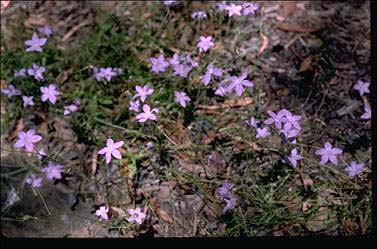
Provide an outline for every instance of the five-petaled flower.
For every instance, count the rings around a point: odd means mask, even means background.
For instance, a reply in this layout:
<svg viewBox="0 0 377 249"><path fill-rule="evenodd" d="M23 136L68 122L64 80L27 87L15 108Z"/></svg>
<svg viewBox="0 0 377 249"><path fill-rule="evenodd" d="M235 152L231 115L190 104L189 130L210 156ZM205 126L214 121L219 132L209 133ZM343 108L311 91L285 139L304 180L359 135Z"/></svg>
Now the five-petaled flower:
<svg viewBox="0 0 377 249"><path fill-rule="evenodd" d="M349 177L352 178L358 175L363 171L364 165L363 163L358 164L358 163L354 161L353 160L349 166L345 168L345 170L348 174Z"/></svg>
<svg viewBox="0 0 377 249"><path fill-rule="evenodd" d="M274 123L276 128L279 129L283 128L282 127L282 120L284 117L284 112L280 111L276 114L273 112L269 110L267 112L270 117L264 121L264 124L269 125L273 123Z"/></svg>
<svg viewBox="0 0 377 249"><path fill-rule="evenodd" d="M257 10L258 10L259 6L258 3L256 3L244 2L242 5L243 8L242 13L243 16L250 14L251 14L255 15Z"/></svg>
<svg viewBox="0 0 377 249"><path fill-rule="evenodd" d="M26 132L22 131L21 130L18 134L18 138L19 138L15 144L15 147L18 148L25 147L26 149L26 151L31 152L33 151L33 144L41 140L43 138L39 135L35 135L35 130L31 129Z"/></svg>
<svg viewBox="0 0 377 249"><path fill-rule="evenodd" d="M222 69L214 67L213 63L211 63L207 66L207 70L205 74L201 77L202 81L206 87L208 85L211 79L212 75L218 76L222 76L223 72Z"/></svg>
<svg viewBox="0 0 377 249"><path fill-rule="evenodd" d="M229 17L233 16L234 15L241 16L242 5L241 7L241 5L237 5L232 3L231 4L225 7L225 8L228 12Z"/></svg>
<svg viewBox="0 0 377 249"><path fill-rule="evenodd" d="M302 159L302 156L298 154L298 150L295 148L291 150L291 152L290 156L287 157L291 164L292 164L293 168L296 168L297 164L297 161Z"/></svg>
<svg viewBox="0 0 377 249"><path fill-rule="evenodd" d="M33 63L31 67L27 69L27 74L31 76L34 76L35 79L39 81L43 81L44 79L43 73L44 73L46 69L42 66L38 66L37 64Z"/></svg>
<svg viewBox="0 0 377 249"><path fill-rule="evenodd" d="M151 95L154 91L154 89L153 89L146 85L147 86L140 87L142 86L136 86L135 88L137 93L135 94L134 98L135 98L139 97L142 102L146 102L145 101L148 95Z"/></svg>
<svg viewBox="0 0 377 249"><path fill-rule="evenodd" d="M192 69L192 67L187 65L181 64L177 64L179 65L174 65L173 68L174 70L173 75L175 76L179 76L183 78L186 78Z"/></svg>
<svg viewBox="0 0 377 249"><path fill-rule="evenodd" d="M57 179L61 179L62 177L63 166L61 164L50 161L48 162L48 166L42 169L42 172L46 174L47 179L52 180Z"/></svg>
<svg viewBox="0 0 377 249"><path fill-rule="evenodd" d="M25 77L26 75L26 68L21 68L20 70L16 71L15 70L14 77Z"/></svg>
<svg viewBox="0 0 377 249"><path fill-rule="evenodd" d="M156 114L155 116L154 112L157 113L160 111L156 108L151 109L149 105L148 104L144 104L142 110L143 108L143 113L138 114L135 118L140 123L146 122L148 119L156 121L157 119Z"/></svg>
<svg viewBox="0 0 377 249"><path fill-rule="evenodd" d="M210 48L214 46L214 43L212 41L212 36L206 36L208 37L200 36L200 40L197 45L197 48L198 46L200 52L205 52L209 50Z"/></svg>
<svg viewBox="0 0 377 249"><path fill-rule="evenodd" d="M51 27L47 25L46 25L43 27L38 28L38 31L45 34L48 38L49 37L51 36L53 32Z"/></svg>
<svg viewBox="0 0 377 249"><path fill-rule="evenodd" d="M167 68L169 65L169 63L165 58L163 54L160 54L159 57L155 58L150 58L151 64L152 62L152 67L151 71L157 73L161 72L165 72Z"/></svg>
<svg viewBox="0 0 377 249"><path fill-rule="evenodd" d="M58 91L56 86L55 84L51 84L47 87L40 87L42 94L41 98L42 102L46 102L48 100L53 104L55 104L57 99L57 96L62 94L62 93Z"/></svg>
<svg viewBox="0 0 377 249"><path fill-rule="evenodd" d="M21 92L17 89L13 86L15 85L9 84L7 88L3 88L1 91L9 97L7 98L11 98L13 96L21 95Z"/></svg>
<svg viewBox="0 0 377 249"><path fill-rule="evenodd" d="M105 154L106 163L109 164L110 161L112 156L117 159L122 159L122 156L119 150L119 149L124 143L124 141L119 141L115 143L114 143L113 139L109 138L107 141L106 145L107 146L98 151L98 154L103 155L101 154Z"/></svg>
<svg viewBox="0 0 377 249"><path fill-rule="evenodd" d="M42 185L42 178L36 175L37 174L32 174L26 179L26 183L30 185L34 188L40 188Z"/></svg>
<svg viewBox="0 0 377 249"><path fill-rule="evenodd" d="M269 136L271 134L268 127L263 127L265 128L258 128L256 129L257 135L256 133L256 138L265 138Z"/></svg>
<svg viewBox="0 0 377 249"><path fill-rule="evenodd" d="M23 102L24 109L25 108L29 106L33 106L34 104L33 98L35 97L32 96L22 96Z"/></svg>
<svg viewBox="0 0 377 249"><path fill-rule="evenodd" d="M146 216L146 214L142 212L140 207L139 207L134 208L136 209L128 208L128 212L130 216L128 219L128 222L135 222L141 225L142 224L143 220Z"/></svg>
<svg viewBox="0 0 377 249"><path fill-rule="evenodd" d="M369 87L370 83L369 82L365 82L360 80L358 80L357 84L355 84L353 88L358 91L359 91L360 96L362 96L366 93L369 93Z"/></svg>
<svg viewBox="0 0 377 249"><path fill-rule="evenodd" d="M100 68L99 70L99 74L103 76L102 77L106 79L106 81L110 81L112 77L117 75L116 72L115 73L111 67L106 67L108 68Z"/></svg>
<svg viewBox="0 0 377 249"><path fill-rule="evenodd" d="M102 219L103 220L108 220L108 216L109 208L105 206L101 206L97 211L96 209L96 216L98 216L101 222Z"/></svg>
<svg viewBox="0 0 377 249"><path fill-rule="evenodd" d="M47 43L47 38L39 38L37 34L35 33L34 33L31 40L29 40L25 41L25 45L29 46L31 46L26 49L27 52L37 51L35 52L42 52L42 50L41 46L45 45L46 41Z"/></svg>
<svg viewBox="0 0 377 249"><path fill-rule="evenodd" d="M186 107L187 103L185 102L190 102L191 100L189 96L184 92L180 92L176 91L175 94L175 101L181 105L181 106Z"/></svg>
<svg viewBox="0 0 377 249"><path fill-rule="evenodd" d="M321 159L320 164L325 164L329 161L335 165L337 165L337 155L343 154L342 153L342 149L336 148L335 147L333 148L331 144L328 142L327 141L324 145L324 148L322 148L316 151L315 154L321 156Z"/></svg>
<svg viewBox="0 0 377 249"><path fill-rule="evenodd" d="M248 80L246 80L247 76L247 72L246 74L245 72L240 75L242 76L236 77L238 76L233 76L229 78L231 82L229 86L228 87L228 91L230 92L235 88L237 95L240 96L243 94L244 88L245 87L254 87L254 84Z"/></svg>

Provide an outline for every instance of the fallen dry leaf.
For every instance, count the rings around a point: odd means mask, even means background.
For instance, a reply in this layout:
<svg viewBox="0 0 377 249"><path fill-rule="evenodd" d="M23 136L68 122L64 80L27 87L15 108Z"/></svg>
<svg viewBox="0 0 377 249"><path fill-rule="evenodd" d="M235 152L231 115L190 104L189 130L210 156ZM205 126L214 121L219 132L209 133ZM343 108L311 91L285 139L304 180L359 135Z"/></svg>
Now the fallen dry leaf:
<svg viewBox="0 0 377 249"><path fill-rule="evenodd" d="M116 212L121 218L124 217L126 217L127 216L125 212L126 211L124 211L120 208L112 206L110 208Z"/></svg>
<svg viewBox="0 0 377 249"><path fill-rule="evenodd" d="M198 107L199 109L210 110L215 110L232 107L232 108L235 107L245 106L253 103L253 98L249 97L245 97L247 98L240 98L227 100L222 103L214 105L199 105Z"/></svg>
<svg viewBox="0 0 377 249"><path fill-rule="evenodd" d="M307 28L301 27L297 25L291 24L278 24L276 27L285 31L292 32L304 33L308 33L315 32L319 30L319 28Z"/></svg>
<svg viewBox="0 0 377 249"><path fill-rule="evenodd" d="M22 118L18 120L16 125L16 129L13 132L9 138L11 140L16 137L17 137L19 132L23 130L25 126L24 127L24 122L23 118Z"/></svg>
<svg viewBox="0 0 377 249"><path fill-rule="evenodd" d="M46 18L34 17L30 17L24 22L24 26L28 28L32 28L34 26L43 26L48 24L48 20Z"/></svg>
<svg viewBox="0 0 377 249"><path fill-rule="evenodd" d="M173 223L173 221L166 211L162 210L161 208L157 208L156 211L157 214L162 221L169 223Z"/></svg>
<svg viewBox="0 0 377 249"><path fill-rule="evenodd" d="M308 70L312 70L312 56L308 56L308 57L304 59L301 63L300 67L299 72L304 72Z"/></svg>
<svg viewBox="0 0 377 249"><path fill-rule="evenodd" d="M262 44L259 50L258 55L261 55L268 46L269 42L269 40L267 36L263 34L262 33L262 37L263 39Z"/></svg>
<svg viewBox="0 0 377 249"><path fill-rule="evenodd" d="M6 81L1 79L0 84L0 89L7 88L7 83L5 82Z"/></svg>

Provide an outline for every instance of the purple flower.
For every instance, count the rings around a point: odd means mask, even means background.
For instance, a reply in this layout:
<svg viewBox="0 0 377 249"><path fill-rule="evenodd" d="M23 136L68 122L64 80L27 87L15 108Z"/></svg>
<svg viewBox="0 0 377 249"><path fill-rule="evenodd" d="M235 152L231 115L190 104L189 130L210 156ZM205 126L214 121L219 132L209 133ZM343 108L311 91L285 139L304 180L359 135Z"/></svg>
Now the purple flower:
<svg viewBox="0 0 377 249"><path fill-rule="evenodd" d="M359 91L360 96L362 96L366 93L369 93L369 87L370 83L368 82L364 82L360 80L358 80L357 84L355 84L353 88L358 91Z"/></svg>
<svg viewBox="0 0 377 249"><path fill-rule="evenodd" d="M33 143L35 143L41 140L43 138L39 135L35 135L35 130L31 129L26 132L22 131L19 132L18 135L19 140L15 143L15 147L18 148L25 147L26 149L26 151L31 152L33 151Z"/></svg>
<svg viewBox="0 0 377 249"><path fill-rule="evenodd" d="M38 66L38 65L33 63L32 66L33 67L28 68L27 71L28 75L33 76L34 76L35 79L39 81L43 81L44 80L43 73L46 69L42 66Z"/></svg>
<svg viewBox="0 0 377 249"><path fill-rule="evenodd" d="M244 2L242 5L243 8L242 15L247 15L251 13L251 14L255 15L257 10L259 9L259 5L256 3Z"/></svg>
<svg viewBox="0 0 377 249"><path fill-rule="evenodd" d="M203 11L196 11L192 13L191 17L195 19L202 19L207 17L207 14Z"/></svg>
<svg viewBox="0 0 377 249"><path fill-rule="evenodd" d="M140 103L139 100L133 101L131 99L130 104L129 110L131 110L135 112L139 112Z"/></svg>
<svg viewBox="0 0 377 249"><path fill-rule="evenodd" d="M369 103L366 102L364 105L364 109L365 113L362 114L361 118L366 120L371 119L371 109Z"/></svg>
<svg viewBox="0 0 377 249"><path fill-rule="evenodd" d="M222 76L223 72L223 70L219 68L214 67L213 63L210 63L207 67L207 72L202 77L202 81L206 87L208 85L211 79L212 75L218 76Z"/></svg>
<svg viewBox="0 0 377 249"><path fill-rule="evenodd" d="M252 116L250 120L246 120L245 123L250 126L256 128L257 128L258 124L260 121L257 120L253 117Z"/></svg>
<svg viewBox="0 0 377 249"><path fill-rule="evenodd" d="M98 216L100 221L103 220L108 220L108 216L109 208L105 206L101 206L97 211L96 209L96 216Z"/></svg>
<svg viewBox="0 0 377 249"><path fill-rule="evenodd" d="M348 174L349 177L352 178L358 175L363 171L364 165L363 163L358 164L354 161L353 160L349 166L345 168L345 170Z"/></svg>
<svg viewBox="0 0 377 249"><path fill-rule="evenodd" d="M228 91L231 92L233 88L235 88L237 95L240 96L243 94L244 88L245 87L254 87L254 84L251 82L247 80L245 80L247 77L247 73L241 73L243 74L239 77L233 76L229 78L231 82L231 83L228 87Z"/></svg>
<svg viewBox="0 0 377 249"><path fill-rule="evenodd" d="M200 40L197 45L197 48L198 46L200 52L205 52L209 50L210 48L214 46L214 43L212 41L212 36L206 36L208 37L200 36Z"/></svg>
<svg viewBox="0 0 377 249"><path fill-rule="evenodd" d="M267 127L263 127L265 128L258 128L256 129L257 135L256 133L256 138L263 138L268 137L271 133L269 132L269 128Z"/></svg>
<svg viewBox="0 0 377 249"><path fill-rule="evenodd" d="M153 142L149 142L146 144L146 148L149 150L152 149L154 145L153 146Z"/></svg>
<svg viewBox="0 0 377 249"><path fill-rule="evenodd" d="M219 11L223 11L226 10L226 9L228 5L227 5L226 1L222 1L222 2L217 4L217 6L219 10Z"/></svg>
<svg viewBox="0 0 377 249"><path fill-rule="evenodd" d="M33 98L35 97L32 96L22 96L23 102L24 109L25 108L29 106L33 106L34 104Z"/></svg>
<svg viewBox="0 0 377 249"><path fill-rule="evenodd" d="M152 67L151 71L157 73L161 72L165 72L168 66L169 66L169 62L165 60L165 58L163 54L160 54L159 57L155 58L150 58L151 64L152 62Z"/></svg>
<svg viewBox="0 0 377 249"><path fill-rule="evenodd" d="M234 186L235 185L226 181L223 184L223 186L218 188L217 191L217 192L219 196L222 201L226 202L226 205L223 210L223 213L225 213L229 210L231 210L235 208L236 202L236 198L232 192L231 191L231 190Z"/></svg>
<svg viewBox="0 0 377 249"><path fill-rule="evenodd" d="M107 82L111 81L112 77L115 76L119 75L122 73L122 69L120 68L113 68L109 67L105 68L101 68L93 67L93 75L97 81L101 81L106 80Z"/></svg>
<svg viewBox="0 0 377 249"><path fill-rule="evenodd" d="M173 53L175 54L169 59L168 60L169 64L174 67L175 66L180 64L180 58L177 53Z"/></svg>
<svg viewBox="0 0 377 249"><path fill-rule="evenodd" d="M64 106L64 116L66 116L72 113L77 111L79 108L80 107L74 104L70 104L72 105Z"/></svg>
<svg viewBox="0 0 377 249"><path fill-rule="evenodd" d="M49 37L51 36L53 32L51 27L47 25L43 26L45 27L38 28L38 31L45 34L48 38Z"/></svg>
<svg viewBox="0 0 377 249"><path fill-rule="evenodd" d="M236 197L234 195L230 195L225 198L222 200L226 202L226 205L223 210L223 213L225 213L230 210L233 210L235 207L237 198L236 200Z"/></svg>
<svg viewBox="0 0 377 249"><path fill-rule="evenodd" d="M291 150L291 154L292 155L288 156L288 160L289 160L293 167L294 168L296 168L297 164L297 161L302 159L302 156L298 154L298 152L296 148L295 148Z"/></svg>
<svg viewBox="0 0 377 249"><path fill-rule="evenodd" d="M51 84L47 87L40 87L41 92L42 94L41 98L42 102L46 102L48 100L53 104L55 104L57 99L57 96L62 94L61 92L57 91L56 85L55 84Z"/></svg>
<svg viewBox="0 0 377 249"><path fill-rule="evenodd" d="M106 163L107 163L108 165L111 160L111 156L112 156L117 159L122 159L122 156L119 150L118 150L124 143L123 141L119 141L115 143L114 143L113 139L109 138L107 141L106 145L107 146L98 151L98 154L103 155L101 154L105 154Z"/></svg>
<svg viewBox="0 0 377 249"><path fill-rule="evenodd" d="M143 220L146 216L146 214L142 212L140 207L138 207L134 209L130 208L128 208L128 212L130 216L128 219L128 222L135 222L141 225L143 221Z"/></svg>
<svg viewBox="0 0 377 249"><path fill-rule="evenodd" d="M20 70L16 71L15 70L14 77L25 77L26 75L26 68L21 68Z"/></svg>
<svg viewBox="0 0 377 249"><path fill-rule="evenodd" d="M154 89L153 89L146 85L147 86L140 87L142 86L137 86L135 87L137 94L135 94L134 98L135 98L139 97L142 102L146 102L145 101L148 95L151 95L154 91Z"/></svg>
<svg viewBox="0 0 377 249"><path fill-rule="evenodd" d="M219 187L217 191L221 199L225 198L229 193L229 192L234 186L234 184L232 183L227 182L229 181L225 181L221 187Z"/></svg>
<svg viewBox="0 0 377 249"><path fill-rule="evenodd" d="M113 70L111 67L106 67L108 68L100 68L99 74L101 74L106 80L107 81L109 82L110 81L112 77L117 75Z"/></svg>
<svg viewBox="0 0 377 249"><path fill-rule="evenodd" d="M242 6L240 5L236 5L232 3L231 4L225 7L225 8L228 12L229 17L233 16L234 15L241 16L241 14Z"/></svg>
<svg viewBox="0 0 377 249"><path fill-rule="evenodd" d="M26 52L32 52L34 51L38 52L42 52L42 50L41 46L45 45L45 44L47 40L46 38L39 38L37 34L35 33L34 33L31 40L29 40L25 41L25 45L29 46L31 46L26 49Z"/></svg>
<svg viewBox="0 0 377 249"><path fill-rule="evenodd" d="M335 165L337 165L337 155L338 155L342 154L342 150L338 148L332 148L332 145L328 142L327 141L324 145L324 148L322 148L316 151L315 154L321 156L321 159L320 164L324 164L328 162L329 161Z"/></svg>
<svg viewBox="0 0 377 249"><path fill-rule="evenodd" d="M264 121L264 124L269 125L273 123L275 123L275 127L278 129L281 129L282 127L282 120L285 114L285 112L283 112L279 111L278 114L276 114L273 112L269 110L268 109L267 113L271 117Z"/></svg>
<svg viewBox="0 0 377 249"><path fill-rule="evenodd" d="M37 174L32 174L26 179L26 183L30 185L34 188L40 188L42 185L42 178L36 175Z"/></svg>
<svg viewBox="0 0 377 249"><path fill-rule="evenodd" d="M10 84L9 84L7 88L3 88L1 91L9 97L7 98L11 98L13 96L21 95L21 92L14 87L14 85Z"/></svg>
<svg viewBox="0 0 377 249"><path fill-rule="evenodd" d="M136 116L136 120L140 123L146 122L148 119L156 121L157 119L156 115L152 113L154 113L154 112L158 113L160 111L156 108L154 108L151 110L149 105L145 104L143 106L143 113L141 113Z"/></svg>
<svg viewBox="0 0 377 249"><path fill-rule="evenodd" d="M177 92L176 90L175 95L175 101L181 105L181 106L186 107L186 102L190 102L191 100L189 96L184 92Z"/></svg>
<svg viewBox="0 0 377 249"><path fill-rule="evenodd" d="M281 143L285 143L286 141L287 140L291 142L292 144L296 144L296 139L293 139L298 136L300 132L300 130L296 129L281 129L280 132L280 136L282 136L281 134L285 135L284 136L283 142Z"/></svg>
<svg viewBox="0 0 377 249"><path fill-rule="evenodd" d="M285 109L283 109L276 115L279 117L281 117L281 121L284 122L284 130L289 130L293 127L296 129L301 130L301 127L299 121L301 120L301 116L297 115L291 115L293 114L289 111Z"/></svg>
<svg viewBox="0 0 377 249"><path fill-rule="evenodd" d="M62 178L62 171L63 166L61 164L52 162L53 161L49 161L48 164L48 166L42 169L42 172L46 174L46 176L49 180L60 179Z"/></svg>
<svg viewBox="0 0 377 249"><path fill-rule="evenodd" d="M222 86L220 86L216 89L215 94L215 95L219 96L224 97L228 91L228 89Z"/></svg>
<svg viewBox="0 0 377 249"><path fill-rule="evenodd" d="M192 70L192 67L186 65L180 64L174 66L174 70L173 75L175 76L179 76L183 78L186 78L191 70Z"/></svg>

